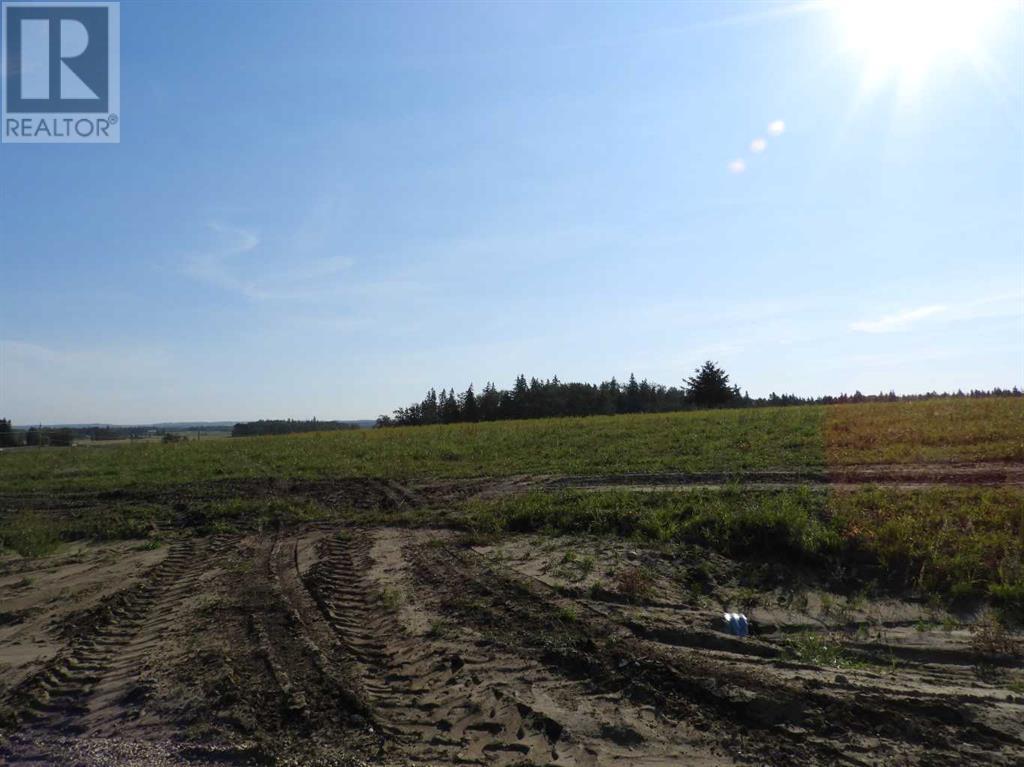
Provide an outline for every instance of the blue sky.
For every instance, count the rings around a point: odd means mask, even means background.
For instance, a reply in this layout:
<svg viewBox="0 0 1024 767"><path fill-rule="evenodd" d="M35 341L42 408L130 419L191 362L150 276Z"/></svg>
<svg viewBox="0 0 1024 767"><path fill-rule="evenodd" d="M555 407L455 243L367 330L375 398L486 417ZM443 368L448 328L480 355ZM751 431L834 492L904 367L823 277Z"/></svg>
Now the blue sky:
<svg viewBox="0 0 1024 767"><path fill-rule="evenodd" d="M122 2L122 140L118 145L0 145L0 414L18 423L372 417L419 397L428 386L511 385L516 374L594 381L616 375L676 384L706 357L719 361L753 396L778 391L814 394L895 389L900 392L1024 385L1024 23L1019 9L999 11L976 49L934 51L916 79L895 65L867 81L872 48L852 47L842 12L830 8L746 3L546 4Z"/></svg>

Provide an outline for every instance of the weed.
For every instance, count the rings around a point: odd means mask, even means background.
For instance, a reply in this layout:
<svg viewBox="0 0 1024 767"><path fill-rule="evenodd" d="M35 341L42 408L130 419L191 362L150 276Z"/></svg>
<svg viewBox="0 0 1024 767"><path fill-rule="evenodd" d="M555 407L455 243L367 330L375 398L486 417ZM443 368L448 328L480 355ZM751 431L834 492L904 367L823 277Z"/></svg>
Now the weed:
<svg viewBox="0 0 1024 767"><path fill-rule="evenodd" d="M571 623L576 623L579 619L579 614L576 608L571 605L564 605L557 608L557 615L560 621Z"/></svg>
<svg viewBox="0 0 1024 767"><path fill-rule="evenodd" d="M853 618L852 608L849 602L841 597L835 598L827 594L823 594L821 598L822 608L822 613L833 621L838 626L844 626L852 622Z"/></svg>
<svg viewBox="0 0 1024 767"><path fill-rule="evenodd" d="M806 613L809 605L809 599L806 591L801 589L799 591L795 588L789 588L781 593L777 598L777 602L780 607L800 613Z"/></svg>
<svg viewBox="0 0 1024 767"><path fill-rule="evenodd" d="M210 616L222 609L224 606L224 602L223 598L214 594L207 593L199 595L195 603L195 608L201 615Z"/></svg>
<svg viewBox="0 0 1024 767"><path fill-rule="evenodd" d="M1021 655L1022 648L1020 642L1009 632L997 613L989 610L979 621L970 627L970 644L973 652L982 657L1016 657Z"/></svg>
<svg viewBox="0 0 1024 767"><path fill-rule="evenodd" d="M255 561L251 558L238 558L225 568L227 571L236 576L244 576L252 573L255 568Z"/></svg>
<svg viewBox="0 0 1024 767"><path fill-rule="evenodd" d="M554 570L555 575L566 580L578 581L583 579L593 571L595 564L595 558L591 555L585 555L581 556L570 550L565 552L561 560L558 565Z"/></svg>
<svg viewBox="0 0 1024 767"><path fill-rule="evenodd" d="M216 502L190 509L184 521L201 534L236 532L247 530L261 531L299 523L327 519L333 515L329 510L311 501L278 498L258 499L235 498Z"/></svg>
<svg viewBox="0 0 1024 767"><path fill-rule="evenodd" d="M653 579L648 571L640 567L632 567L621 570L616 577L616 591L631 601L640 601L648 597L652 591Z"/></svg>
<svg viewBox="0 0 1024 767"><path fill-rule="evenodd" d="M441 619L434 619L426 632L426 636L433 639L439 639L447 635L450 627L448 623Z"/></svg>
<svg viewBox="0 0 1024 767"><path fill-rule="evenodd" d="M398 609L402 603L403 599L401 592L398 590L390 587L386 587L379 593L379 600L386 609L394 611Z"/></svg>
<svg viewBox="0 0 1024 767"><path fill-rule="evenodd" d="M479 530L475 529L464 533L456 539L455 545L465 548L478 548L490 546L496 542L497 538L493 531ZM443 540L440 545L444 545Z"/></svg>
<svg viewBox="0 0 1024 767"><path fill-rule="evenodd" d="M838 668L852 667L859 665L846 656L841 642L836 636L808 631L797 633L787 638L785 644L785 652L790 659L809 664Z"/></svg>
<svg viewBox="0 0 1024 767"><path fill-rule="evenodd" d="M733 595L732 603L739 612L749 612L755 607L761 604L761 596L757 590L749 587L739 588Z"/></svg>
<svg viewBox="0 0 1024 767"><path fill-rule="evenodd" d="M0 523L0 548L10 549L25 557L40 557L52 553L59 547L64 526L60 520L40 512L24 511L5 518Z"/></svg>
<svg viewBox="0 0 1024 767"><path fill-rule="evenodd" d="M1013 583L994 583L989 585L989 594L993 603L999 609L1005 620L1024 624L1024 578L1023 580Z"/></svg>

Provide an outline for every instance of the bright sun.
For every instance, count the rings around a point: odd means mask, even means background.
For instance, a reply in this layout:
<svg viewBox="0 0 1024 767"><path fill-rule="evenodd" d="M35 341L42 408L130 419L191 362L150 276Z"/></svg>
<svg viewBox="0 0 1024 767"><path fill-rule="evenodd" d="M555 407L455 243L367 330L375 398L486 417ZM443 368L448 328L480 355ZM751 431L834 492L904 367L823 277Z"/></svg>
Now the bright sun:
<svg viewBox="0 0 1024 767"><path fill-rule="evenodd" d="M848 45L864 58L865 84L871 88L891 78L912 86L930 67L955 57L984 67L985 45L1003 12L1013 7L1012 0L840 0L834 4Z"/></svg>

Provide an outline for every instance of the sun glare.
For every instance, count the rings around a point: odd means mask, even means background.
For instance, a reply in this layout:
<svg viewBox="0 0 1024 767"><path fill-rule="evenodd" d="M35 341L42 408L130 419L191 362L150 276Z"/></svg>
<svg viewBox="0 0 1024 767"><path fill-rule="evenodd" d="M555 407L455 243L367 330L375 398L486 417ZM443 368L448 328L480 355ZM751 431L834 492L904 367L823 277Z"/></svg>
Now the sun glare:
<svg viewBox="0 0 1024 767"><path fill-rule="evenodd" d="M863 57L866 85L873 87L892 79L911 85L920 80L931 67L955 59L978 64L984 57L986 44L994 31L1001 15L1014 5L1006 0L840 0L835 6L848 46Z"/></svg>

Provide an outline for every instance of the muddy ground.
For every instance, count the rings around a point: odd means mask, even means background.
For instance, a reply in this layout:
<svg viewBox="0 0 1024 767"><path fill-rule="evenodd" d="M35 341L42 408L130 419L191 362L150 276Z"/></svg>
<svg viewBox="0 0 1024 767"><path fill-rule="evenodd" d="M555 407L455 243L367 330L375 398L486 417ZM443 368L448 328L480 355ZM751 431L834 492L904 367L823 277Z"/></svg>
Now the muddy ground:
<svg viewBox="0 0 1024 767"><path fill-rule="evenodd" d="M937 605L892 594L858 594L790 564L738 562L699 547L653 547L620 540L519 535L484 540L446 529L311 522L282 529L197 535L186 526L161 531L159 542L71 543L52 557L0 559L0 762L27 765L168 765L172 764L425 765L1024 764L1024 675L1015 638L1002 635L975 610L952 614ZM308 496L364 508L423 509L454 499L544 487L709 485L714 479L713 477L523 478L409 485L373 480L264 486L266 492ZM1022 474L1014 466L945 470L944 483L1018 483ZM834 481L911 483L935 479L918 472L850 472ZM34 499L40 507L86 508L140 498L128 492L115 498ZM743 610L752 621L753 636L741 640L725 632L722 610ZM239 482L193 493L238 495ZM808 479L771 475L765 483Z"/></svg>

